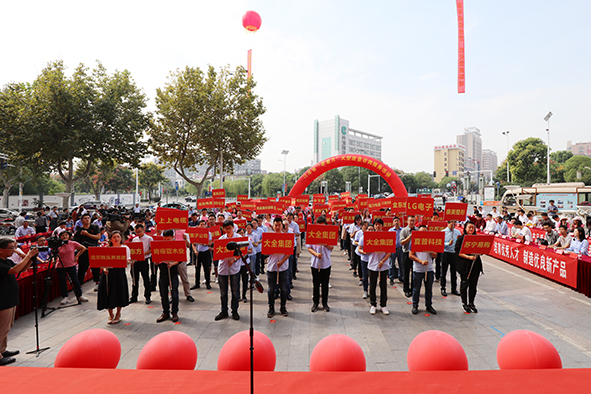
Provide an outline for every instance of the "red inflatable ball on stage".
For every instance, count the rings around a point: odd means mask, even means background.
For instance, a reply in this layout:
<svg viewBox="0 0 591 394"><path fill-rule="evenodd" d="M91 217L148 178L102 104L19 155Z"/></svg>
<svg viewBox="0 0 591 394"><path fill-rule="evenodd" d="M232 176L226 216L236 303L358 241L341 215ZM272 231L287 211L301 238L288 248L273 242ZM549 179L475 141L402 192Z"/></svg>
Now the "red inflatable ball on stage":
<svg viewBox="0 0 591 394"><path fill-rule="evenodd" d="M121 345L116 335L109 331L104 329L90 329L79 333L72 337L62 346L55 360L54 367L59 368L85 368L108 369L115 369L120 361L121 351Z"/></svg>
<svg viewBox="0 0 591 394"><path fill-rule="evenodd" d="M562 369L562 364L559 353L549 340L535 332L527 330L516 330L507 334L502 338L497 347L497 362L501 370L526 369Z"/></svg>
<svg viewBox="0 0 591 394"><path fill-rule="evenodd" d="M182 370L194 370L197 362L197 348L192 338L188 335L182 332L176 331L168 331L157 335L148 342L142 349L139 355L136 367L138 369Z"/></svg>
<svg viewBox="0 0 591 394"><path fill-rule="evenodd" d="M250 371L250 340L249 331L245 330L238 333L229 338L221 349L218 359L218 371ZM274 371L276 363L276 354L274 346L270 339L264 334L258 331L254 331L253 343L254 347L254 371Z"/></svg>
<svg viewBox="0 0 591 394"><path fill-rule="evenodd" d="M306 171L297 181L290 191L289 196L294 197L303 194L306 188L319 176L328 171L336 168L349 166L362 167L370 170L381 176L389 185L396 196L401 197L408 196L406 188L394 170L380 160L368 156L355 154L346 154L331 157L321 161Z"/></svg>
<svg viewBox="0 0 591 394"><path fill-rule="evenodd" d="M255 32L259 30L262 22L262 20L260 16L257 12L253 11L248 11L243 15L242 20L242 22L245 29L250 32Z"/></svg>
<svg viewBox="0 0 591 394"><path fill-rule="evenodd" d="M322 339L313 349L310 359L310 372L338 372L361 371L366 371L366 361L363 351L358 343L350 337L342 334L333 334Z"/></svg>
<svg viewBox="0 0 591 394"><path fill-rule="evenodd" d="M430 330L421 333L414 338L409 347L407 354L407 363L409 371L429 371L468 370L468 361L464 350L460 343L452 336L444 332L436 330Z"/></svg>

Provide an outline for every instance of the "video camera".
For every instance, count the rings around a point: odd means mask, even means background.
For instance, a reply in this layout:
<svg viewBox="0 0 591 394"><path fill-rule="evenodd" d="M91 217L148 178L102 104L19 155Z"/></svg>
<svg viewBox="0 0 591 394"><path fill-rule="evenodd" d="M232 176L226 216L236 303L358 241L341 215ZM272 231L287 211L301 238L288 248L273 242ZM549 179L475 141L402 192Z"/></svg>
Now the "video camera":
<svg viewBox="0 0 591 394"><path fill-rule="evenodd" d="M63 240L57 237L51 237L47 238L47 242L48 246L46 247L40 247L37 249L41 252L46 251L50 248L53 250L57 250L58 249L69 242L68 240Z"/></svg>

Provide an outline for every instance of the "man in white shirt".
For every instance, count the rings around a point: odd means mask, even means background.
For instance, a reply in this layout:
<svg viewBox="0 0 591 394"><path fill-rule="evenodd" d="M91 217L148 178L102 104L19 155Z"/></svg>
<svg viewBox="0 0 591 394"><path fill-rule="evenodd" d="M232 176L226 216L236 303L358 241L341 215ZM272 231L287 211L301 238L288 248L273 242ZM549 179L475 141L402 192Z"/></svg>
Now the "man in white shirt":
<svg viewBox="0 0 591 394"><path fill-rule="evenodd" d="M520 239L524 242L532 242L533 238L532 237L531 231L528 227L524 226L522 222L519 220L515 220L514 227L517 227L519 230L516 235L516 239Z"/></svg>
<svg viewBox="0 0 591 394"><path fill-rule="evenodd" d="M269 310L267 314L267 318L272 318L275 313L275 309L274 305L275 301L275 290L278 285L280 289L280 312L285 318L288 314L286 307L287 297L289 289L288 277L289 261L289 255L281 254L270 254L267 259L268 296ZM283 223L281 217L276 217L273 221L273 228L270 232L281 233L283 228Z"/></svg>
<svg viewBox="0 0 591 394"><path fill-rule="evenodd" d="M418 313L419 297L422 282L425 281L425 300L426 310L433 315L438 314L432 305L432 289L434 278L434 269L433 260L437 257L437 253L431 252L413 252L411 246L411 250L409 253L409 257L413 262L413 290L412 299L413 303L412 314L416 315ZM427 229L425 225L419 226L419 231L426 231Z"/></svg>
<svg viewBox="0 0 591 394"><path fill-rule="evenodd" d="M484 230L486 232L494 232L496 228L496 223L492 215L493 214L487 214L486 219L486 224Z"/></svg>
<svg viewBox="0 0 591 394"><path fill-rule="evenodd" d="M15 238L19 239L17 238L33 235L35 234L35 229L29 225L28 221L24 220L26 221L23 221L22 226L18 227L15 234Z"/></svg>
<svg viewBox="0 0 591 394"><path fill-rule="evenodd" d="M293 213L288 213L287 215L288 229L292 230L294 234L294 254L290 258L290 264L291 278L295 280L297 277L296 273L297 271L297 260L299 256L301 250L300 241L300 232L299 225L294 221L294 217Z"/></svg>
<svg viewBox="0 0 591 394"><path fill-rule="evenodd" d="M491 214L494 220L495 219L497 218L495 217L502 216L500 212L499 213L496 206L493 206Z"/></svg>
<svg viewBox="0 0 591 394"><path fill-rule="evenodd" d="M134 303L138 301L139 286L139 280L140 274L143 279L145 304L151 304L151 287L149 268L149 260L151 256L151 244L153 238L145 234L145 229L143 224L137 224L135 228L136 237L132 239L131 243L142 243L144 254L144 260L140 261L131 261L131 274L133 278L131 297L129 301L130 303Z"/></svg>
<svg viewBox="0 0 591 394"><path fill-rule="evenodd" d="M315 312L319 309L320 293L320 287L322 287L322 301L323 309L327 312L331 311L327 303L329 290L329 284L331 268L331 252L335 246L329 245L306 245L311 255L311 269L313 280L313 305L310 312ZM322 225L326 225L326 219L324 216L320 216L317 220L317 224ZM288 221L291 214L288 214Z"/></svg>
<svg viewBox="0 0 591 394"><path fill-rule="evenodd" d="M239 288L240 256L233 256L218 261L218 280L220 292L221 306L221 312L215 318L216 321L229 317L228 310L228 285L232 293L231 306L232 312L232 317L235 321L240 319L238 312L240 293ZM223 230L225 234L220 237L220 239L240 238L240 235L234 232L234 224L232 220L227 220L223 222Z"/></svg>

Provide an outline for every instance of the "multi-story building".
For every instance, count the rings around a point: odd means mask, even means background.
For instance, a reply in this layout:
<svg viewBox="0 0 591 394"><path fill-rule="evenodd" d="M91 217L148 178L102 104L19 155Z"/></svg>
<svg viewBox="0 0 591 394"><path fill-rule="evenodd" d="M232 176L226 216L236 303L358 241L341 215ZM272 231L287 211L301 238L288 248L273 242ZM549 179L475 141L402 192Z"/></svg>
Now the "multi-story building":
<svg viewBox="0 0 591 394"><path fill-rule="evenodd" d="M334 119L323 121L314 120L314 162L317 163L325 159L336 155L353 153L366 155L381 160L382 156L382 137L355 129L349 128L349 121L341 118L337 115Z"/></svg>
<svg viewBox="0 0 591 394"><path fill-rule="evenodd" d="M591 156L591 142L583 142L572 144L571 140L567 141L567 151L572 152L573 155L578 155Z"/></svg>
<svg viewBox="0 0 591 394"><path fill-rule="evenodd" d="M439 182L446 176L457 177L461 177L465 169L465 157L466 147L460 144L451 144L449 145L440 145L434 147L434 162L435 182Z"/></svg>
<svg viewBox="0 0 591 394"><path fill-rule="evenodd" d="M498 160L496 152L489 149L482 149L482 163L481 170L483 175L485 179L490 180L492 173L493 178L498 166Z"/></svg>
<svg viewBox="0 0 591 394"><path fill-rule="evenodd" d="M465 129L464 133L456 137L456 142L462 145L466 148L465 155L465 171L479 171L482 167L482 142L480 130L476 127L469 127Z"/></svg>

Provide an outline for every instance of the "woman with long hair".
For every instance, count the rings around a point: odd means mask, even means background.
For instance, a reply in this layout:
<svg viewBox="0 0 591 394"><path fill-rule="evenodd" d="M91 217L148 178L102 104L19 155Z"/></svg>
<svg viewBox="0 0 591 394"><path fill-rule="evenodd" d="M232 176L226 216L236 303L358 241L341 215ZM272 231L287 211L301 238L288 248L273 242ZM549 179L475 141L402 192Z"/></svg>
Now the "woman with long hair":
<svg viewBox="0 0 591 394"><path fill-rule="evenodd" d="M585 237L585 231L583 227L576 227L574 230L572 240L570 246L565 250L567 251L579 254L580 255L589 255L589 243Z"/></svg>
<svg viewBox="0 0 591 394"><path fill-rule="evenodd" d="M462 306L464 313L477 313L478 311L474 305L474 301L477 291L478 280L481 273L483 273L483 267L480 255L474 254L466 254L460 253L465 235L472 235L476 234L476 228L473 222L467 221L464 225L463 235L458 237L455 246L455 251L458 256L457 263L457 270L460 275L461 280L460 291L463 306Z"/></svg>
<svg viewBox="0 0 591 394"><path fill-rule="evenodd" d="M98 310L107 309L109 314L108 324L116 324L120 322L121 316L121 309L129 304L129 294L128 285L125 268L111 268L109 269L104 269L100 279L97 300L97 306ZM120 231L115 230L111 233L108 247L122 247L126 249L127 263L128 265L131 258L129 248L124 244L122 235ZM117 310L115 316L113 313L115 308Z"/></svg>

